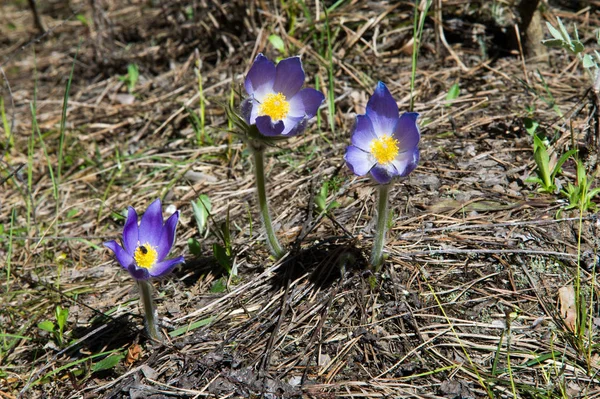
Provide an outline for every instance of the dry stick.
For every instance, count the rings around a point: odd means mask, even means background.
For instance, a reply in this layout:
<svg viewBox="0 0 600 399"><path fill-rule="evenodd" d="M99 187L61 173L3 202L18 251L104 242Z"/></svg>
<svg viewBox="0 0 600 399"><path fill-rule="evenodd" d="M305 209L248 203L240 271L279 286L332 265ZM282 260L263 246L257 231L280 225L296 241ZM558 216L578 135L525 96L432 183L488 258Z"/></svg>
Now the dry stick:
<svg viewBox="0 0 600 399"><path fill-rule="evenodd" d="M451 249L443 250L432 250L420 251L406 252L395 254L397 256L403 256L410 257L422 255L452 254L473 254L477 255L482 254L515 254L538 255L548 255L566 258L577 258L577 255L570 254L562 252L537 250L522 250L518 249L510 250L487 250L465 249Z"/></svg>
<svg viewBox="0 0 600 399"><path fill-rule="evenodd" d="M529 82L527 71L525 59L525 55L523 49L520 35L519 26L515 23L514 27L521 58L522 67L525 80L526 81L529 86L530 84L530 80Z"/></svg>
<svg viewBox="0 0 600 399"><path fill-rule="evenodd" d="M442 0L438 0L439 5L436 9L436 17L439 21L437 24L439 37L444 46L461 69L463 72L467 72L470 70L466 66L460 59L448 43L445 36L442 24L442 5L441 7Z"/></svg>
<svg viewBox="0 0 600 399"><path fill-rule="evenodd" d="M263 374L263 381L262 392L264 396L266 389L267 378L270 360L271 358L273 345L284 318L287 311L287 304L289 295L290 287L290 275L291 267L287 266L285 270L286 280L286 285L284 294L281 300L281 308L279 317L277 323L272 332L267 343L265 350L265 355L261 364L260 369Z"/></svg>
<svg viewBox="0 0 600 399"><path fill-rule="evenodd" d="M40 15L37 8L36 0L28 0L29 6L32 12L34 20L34 23L40 34L44 34L46 32L46 28Z"/></svg>
<svg viewBox="0 0 600 399"><path fill-rule="evenodd" d="M465 225L465 224L442 227L420 229L416 229L412 232L402 234L401 237L408 235L429 232L461 230L482 229L486 228L503 227L528 226L529 225L542 225L553 224L562 222L579 220L578 216L573 218L553 219L540 220L508 222L489 224L481 224ZM594 215L584 217L584 220L596 220L598 216Z"/></svg>

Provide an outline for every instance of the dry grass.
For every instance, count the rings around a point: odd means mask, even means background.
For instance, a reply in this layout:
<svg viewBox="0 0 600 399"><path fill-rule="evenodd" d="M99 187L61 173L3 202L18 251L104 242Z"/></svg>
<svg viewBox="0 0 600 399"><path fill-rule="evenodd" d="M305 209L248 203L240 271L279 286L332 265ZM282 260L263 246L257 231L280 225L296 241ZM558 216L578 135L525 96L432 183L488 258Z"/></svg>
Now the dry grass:
<svg viewBox="0 0 600 399"><path fill-rule="evenodd" d="M120 2L109 0L59 2L54 0L39 9L49 32L40 38L25 1L2 5L0 36L1 93L14 136L14 147L4 146L0 166L0 257L5 265L0 278L0 398L187 397L364 397L449 398L458 397L589 398L600 397L596 265L598 225L594 214L582 215L582 265L578 267L579 214L554 215L562 205L555 196L539 195L523 180L533 172L532 140L522 125L527 105L560 154L574 144L587 149L589 173L596 177L597 148L594 141L592 106L585 94L588 84L580 68L560 51L552 51L551 65L522 62L518 51L505 48L516 18L503 0L477 7L466 2L444 1L444 33L452 54L438 40L433 18L427 20L417 76L417 102L423 134L420 168L393 189L394 222L387 247L390 256L382 273L374 276L365 269L374 225L372 182L350 175L342 159L354 118L363 108L377 80L385 81L403 110L408 109L413 8L408 3L355 1L342 3L330 12L335 82L335 134L328 128L326 107L304 135L269 153L266 168L272 211L283 242L292 250L281 262L271 261L258 225L251 164L244 146L229 132L221 103L229 101L257 52L281 56L267 41L272 32L282 37L290 54L300 54L312 86L316 76L325 92L328 86L324 19L315 20L316 10L332 4L307 2L308 19L299 2L217 1ZM157 196L183 211L175 249L188 259L170 278L156 282L159 312L166 331L192 327L162 346L148 341L142 328L137 290L100 243L120 236L122 211L130 205L143 210ZM212 199L215 226L229 211L238 277L228 279L226 292L210 291L223 272L212 257L213 236L201 241L204 257L196 260L187 253L187 239L199 237L189 203L205 192ZM558 289L571 283L579 272L589 308L589 328L582 339L570 331L559 312ZM596 1L588 8L573 11L550 4L544 16L575 22L588 45L600 20ZM195 72L197 48L200 59L206 108L206 141L200 146L185 109L198 111L200 99ZM57 305L70 309L63 347L37 324L52 319ZM330 182L330 199L342 204L327 217L317 216L311 200L325 181ZM62 158L59 162L60 125L64 90L73 65ZM93 373L94 367L109 352L129 354L113 368ZM130 63L139 66L140 78L132 94L122 79ZM461 86L461 96L449 107L444 97L453 82ZM37 85L37 135L30 110ZM574 178L574 163L566 163L563 180ZM62 174L53 182L50 169L62 164ZM553 104L566 116L560 119Z"/></svg>

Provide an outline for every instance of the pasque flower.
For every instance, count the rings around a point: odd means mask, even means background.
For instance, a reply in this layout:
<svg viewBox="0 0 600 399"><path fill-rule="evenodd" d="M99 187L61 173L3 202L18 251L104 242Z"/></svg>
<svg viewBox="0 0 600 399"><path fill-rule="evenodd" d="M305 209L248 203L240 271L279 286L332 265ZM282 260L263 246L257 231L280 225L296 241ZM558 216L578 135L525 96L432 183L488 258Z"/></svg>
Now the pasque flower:
<svg viewBox="0 0 600 399"><path fill-rule="evenodd" d="M182 256L170 259L165 259L173 246L175 238L175 232L179 217L179 212L174 213L163 223L161 202L158 198L147 208L138 226L138 215L133 207L129 207L127 217L123 231L122 247L115 241L104 242L104 246L113 251L119 263L137 280L146 280L152 277L160 277L166 275L178 264L185 260Z"/></svg>
<svg viewBox="0 0 600 399"><path fill-rule="evenodd" d="M387 184L396 176L406 176L415 169L419 160L419 152L418 145L420 138L420 133L416 121L420 114L413 112L406 112L399 116L398 106L384 83L379 82L374 93L368 101L365 114L357 116L355 125L351 140L352 145L348 146L344 157L348 166L356 175L363 176L370 172L372 176L379 184Z"/></svg>
<svg viewBox="0 0 600 399"><path fill-rule="evenodd" d="M156 341L162 341L156 309L152 296L152 284L147 280L151 277L160 277L166 275L178 264L185 260L182 256L166 260L167 256L172 248L175 238L175 232L179 217L179 212L175 212L163 224L162 207L158 198L147 208L138 226L138 216L134 208L129 207L127 217L123 231L123 246L119 245L116 241L104 242L105 246L113 251L118 261L134 278L138 283L141 301L144 309L145 325L149 336Z"/></svg>
<svg viewBox="0 0 600 399"><path fill-rule="evenodd" d="M324 95L319 91L312 88L302 88L305 76L300 57L291 57L282 60L276 65L261 53L256 58L245 79L245 89L249 96L241 105L242 116L249 125L255 125L260 133L265 136L295 136L304 130L309 119L315 116L319 107L324 99Z"/></svg>
<svg viewBox="0 0 600 399"><path fill-rule="evenodd" d="M347 147L345 158L347 164L354 173L362 177L369 172L378 183L377 228L370 260L371 265L375 271L379 270L383 263L383 250L388 223L390 183L395 176L406 176L415 169L419 160L419 153L418 144L420 140L420 133L416 123L419 113L407 112L399 116L398 106L384 83L379 82L374 93L368 101L365 114L357 116L351 139L351 145Z"/></svg>
<svg viewBox="0 0 600 399"><path fill-rule="evenodd" d="M245 88L248 96L241 104L241 117L228 108L229 118L243 133L254 158L254 172L256 180L258 203L261 217L266 233L268 245L273 256L278 259L285 255L284 249L277 238L273 226L269 210L265 185L264 162L264 154L266 147L274 141L300 134L306 127L308 120L315 116L324 99L324 94L312 88L303 88L305 74L299 57L291 57L282 60L276 65L260 53L254 61L245 79Z"/></svg>

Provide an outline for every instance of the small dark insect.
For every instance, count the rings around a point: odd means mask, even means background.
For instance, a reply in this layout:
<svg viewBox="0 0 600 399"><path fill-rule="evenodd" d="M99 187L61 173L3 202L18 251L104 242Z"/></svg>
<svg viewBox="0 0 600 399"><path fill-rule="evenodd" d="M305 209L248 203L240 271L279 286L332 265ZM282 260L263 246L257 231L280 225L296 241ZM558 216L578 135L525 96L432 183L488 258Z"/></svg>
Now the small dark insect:
<svg viewBox="0 0 600 399"><path fill-rule="evenodd" d="M147 254L148 252L147 248L146 247L142 245L142 246L139 247L141 252L144 254Z"/></svg>

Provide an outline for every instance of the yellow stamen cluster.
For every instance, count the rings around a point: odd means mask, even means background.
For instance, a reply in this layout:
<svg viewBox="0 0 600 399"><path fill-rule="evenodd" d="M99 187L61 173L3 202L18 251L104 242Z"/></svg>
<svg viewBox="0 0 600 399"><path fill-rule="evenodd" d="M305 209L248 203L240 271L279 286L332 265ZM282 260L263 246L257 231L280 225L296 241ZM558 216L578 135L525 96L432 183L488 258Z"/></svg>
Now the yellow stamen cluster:
<svg viewBox="0 0 600 399"><path fill-rule="evenodd" d="M285 96L281 93L269 93L259 107L258 114L260 117L265 115L270 116L272 120L277 121L284 119L289 114L290 105Z"/></svg>
<svg viewBox="0 0 600 399"><path fill-rule="evenodd" d="M387 135L384 135L379 138L373 141L370 145L370 151L373 156L378 163L382 165L386 165L390 163L395 159L399 152L399 144L397 140L391 136Z"/></svg>
<svg viewBox="0 0 600 399"><path fill-rule="evenodd" d="M157 251L150 245L146 243L137 247L134 253L134 258L136 263L138 267L145 268L147 269L151 267L156 263L157 257Z"/></svg>

